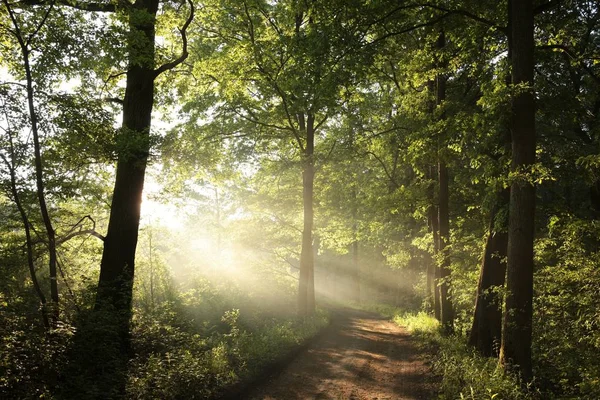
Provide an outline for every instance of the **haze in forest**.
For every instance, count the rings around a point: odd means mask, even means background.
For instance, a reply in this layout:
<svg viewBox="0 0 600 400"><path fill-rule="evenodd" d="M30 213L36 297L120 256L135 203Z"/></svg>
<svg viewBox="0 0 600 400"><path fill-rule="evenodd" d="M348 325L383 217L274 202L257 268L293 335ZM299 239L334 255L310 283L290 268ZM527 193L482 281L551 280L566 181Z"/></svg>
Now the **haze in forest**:
<svg viewBox="0 0 600 400"><path fill-rule="evenodd" d="M596 1L510 0L492 3L477 1L301 0L0 0L0 348L0 398L105 399L235 398L298 353L350 327L346 343L337 343L336 354L354 354L353 368L369 357L393 357L374 342L383 337L386 349L405 348L396 356L429 360L416 368L425 375L430 367L439 398L558 399L600 399L600 223L600 10ZM398 397L409 378L401 373L386 391ZM313 382L325 382L325 369L317 366ZM343 360L332 356L331 370L344 369ZM356 356L361 339L370 353ZM375 323L380 315L397 325ZM403 372L413 367L390 363Z"/></svg>

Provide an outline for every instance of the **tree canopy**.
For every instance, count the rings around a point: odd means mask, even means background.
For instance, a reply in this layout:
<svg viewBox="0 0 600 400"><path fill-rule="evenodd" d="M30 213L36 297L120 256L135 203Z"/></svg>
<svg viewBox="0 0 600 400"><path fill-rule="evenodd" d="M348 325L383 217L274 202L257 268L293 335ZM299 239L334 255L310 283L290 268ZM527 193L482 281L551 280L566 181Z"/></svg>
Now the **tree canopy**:
<svg viewBox="0 0 600 400"><path fill-rule="evenodd" d="M118 1L2 0L0 15L0 342L7 350L0 358L0 397L101 398L187 398L196 390L205 398L214 398L289 347L315 333L325 322L324 310L335 304L387 304L433 315L447 341L465 343L517 381L514 393L499 398L597 398L600 394L599 231L600 203L600 10L596 1L510 0L489 4L480 1L300 0L122 0ZM485 395L459 386L448 398Z"/></svg>

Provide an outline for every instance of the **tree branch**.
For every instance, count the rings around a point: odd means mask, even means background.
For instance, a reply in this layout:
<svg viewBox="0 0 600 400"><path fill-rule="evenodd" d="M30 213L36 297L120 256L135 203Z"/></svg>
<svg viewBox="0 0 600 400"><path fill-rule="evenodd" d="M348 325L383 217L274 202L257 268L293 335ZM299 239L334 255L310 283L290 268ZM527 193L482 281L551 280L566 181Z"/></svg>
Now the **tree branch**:
<svg viewBox="0 0 600 400"><path fill-rule="evenodd" d="M423 27L432 26L445 19L451 15L452 13L449 12L439 17L423 23L419 24L403 29L399 31L390 32L367 43L366 46L375 44L388 38L413 31Z"/></svg>
<svg viewBox="0 0 600 400"><path fill-rule="evenodd" d="M89 215L83 217L69 230L65 236L57 240L57 245L63 244L74 237L82 235L90 235L96 237L104 242L105 237L98 233L95 229L96 224L94 219ZM86 219L92 221L92 228L84 230L81 227L81 225ZM79 230L75 230L79 227Z"/></svg>
<svg viewBox="0 0 600 400"><path fill-rule="evenodd" d="M97 12L115 12L117 8L117 5L121 6L126 7L130 5L126 0L120 0L116 2L107 3L99 2L71 1L72 0L57 0L52 2L59 5L73 8L84 11ZM22 2L14 4L17 5L22 4L28 6L43 6L48 4L48 1L40 0L23 0Z"/></svg>
<svg viewBox="0 0 600 400"><path fill-rule="evenodd" d="M78 236L87 235L93 236L101 240L101 241L105 241L106 237L102 235L93 229L89 229L85 230L81 230L74 232L71 233L57 240L57 245L60 245L65 243L71 239Z"/></svg>
<svg viewBox="0 0 600 400"><path fill-rule="evenodd" d="M105 96L104 101L109 102L116 103L122 105L124 104L124 100L116 97L106 97Z"/></svg>
<svg viewBox="0 0 600 400"><path fill-rule="evenodd" d="M538 6L534 8L534 15L537 15L545 11L547 11L559 5L562 1L563 0L551 0Z"/></svg>
<svg viewBox="0 0 600 400"><path fill-rule="evenodd" d="M251 115L251 117L246 116L239 112L235 109L232 109L233 112L240 117L254 124L279 130L290 131L291 131L291 128L274 124L271 124L259 121L258 118L256 118L255 114L248 110L248 111Z"/></svg>
<svg viewBox="0 0 600 400"><path fill-rule="evenodd" d="M588 66L580 58L575 52L571 50L568 46L559 44L553 45L547 45L537 46L538 49L547 50L560 50L567 54L570 58L576 61L582 69L584 69L597 84L600 84L600 77Z"/></svg>
<svg viewBox="0 0 600 400"><path fill-rule="evenodd" d="M374 152L368 151L365 153L368 154L374 157L379 163L382 167L386 175L392 184L397 188L400 186L393 177L388 170L385 164L381 158L377 156Z"/></svg>
<svg viewBox="0 0 600 400"><path fill-rule="evenodd" d="M162 73L172 69L176 67L182 63L189 56L188 52L187 29L193 20L195 9L192 0L187 0L190 7L190 13L186 21L181 29L179 29L181 35L182 43L182 52L180 56L176 59L171 62L163 64L159 68L154 71L154 76L155 78Z"/></svg>
<svg viewBox="0 0 600 400"><path fill-rule="evenodd" d="M25 46L28 48L34 38L40 30L45 24L46 21L56 2L56 0L52 0L42 19L35 29L29 36L26 41Z"/></svg>
<svg viewBox="0 0 600 400"><path fill-rule="evenodd" d="M329 116L326 114L321 121L320 121L315 125L314 130L315 131L317 131L327 120Z"/></svg>
<svg viewBox="0 0 600 400"><path fill-rule="evenodd" d="M468 18L494 28L503 33L508 34L508 27L501 26L494 22L485 18L475 14L467 10L459 9L452 9L434 4L430 3L421 3L414 6L418 6L430 8L447 13L448 15L452 14L464 16Z"/></svg>

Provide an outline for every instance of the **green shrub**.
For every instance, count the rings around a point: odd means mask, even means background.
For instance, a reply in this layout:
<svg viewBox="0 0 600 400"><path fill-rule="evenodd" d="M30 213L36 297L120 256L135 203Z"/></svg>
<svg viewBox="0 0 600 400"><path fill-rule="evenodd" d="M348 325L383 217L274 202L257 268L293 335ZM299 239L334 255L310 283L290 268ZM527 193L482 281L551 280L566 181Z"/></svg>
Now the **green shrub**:
<svg viewBox="0 0 600 400"><path fill-rule="evenodd" d="M292 349L315 334L328 323L328 315L320 310L314 317L303 319L296 318L276 319L255 313L251 318L252 322L247 328L241 323L243 315L238 309L226 310L219 321L205 321L201 324L183 323L181 311L172 306L150 315L138 315L133 334L136 357L130 362L127 396L134 399L158 398L165 399L210 399L216 397L230 386L242 380L254 377L268 364L283 356ZM188 297L186 307L191 306Z"/></svg>

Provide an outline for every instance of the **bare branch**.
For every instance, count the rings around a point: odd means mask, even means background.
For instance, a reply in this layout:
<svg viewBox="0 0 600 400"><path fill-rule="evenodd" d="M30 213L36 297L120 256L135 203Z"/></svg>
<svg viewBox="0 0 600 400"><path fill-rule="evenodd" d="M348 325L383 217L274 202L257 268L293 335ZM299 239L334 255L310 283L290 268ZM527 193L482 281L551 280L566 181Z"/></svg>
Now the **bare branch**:
<svg viewBox="0 0 600 400"><path fill-rule="evenodd" d="M365 45L372 45L389 38L395 36L411 32L418 29L425 27L434 25L449 17L453 13L449 12L439 17L426 22L409 27L398 31L390 32L371 41Z"/></svg>
<svg viewBox="0 0 600 400"><path fill-rule="evenodd" d="M370 136L366 137L366 139L372 139L383 135L401 130L408 131L412 130L411 129L406 127L402 127L395 126L393 127L379 132L373 133L372 131Z"/></svg>
<svg viewBox="0 0 600 400"><path fill-rule="evenodd" d="M494 28L503 33L508 34L508 28L504 26L501 26L494 22L471 12L467 10L461 9L453 9L441 6L436 4L430 3L423 3L419 4L415 4L415 6L431 8L440 11L447 13L448 15L452 14L464 16L468 18Z"/></svg>
<svg viewBox="0 0 600 400"><path fill-rule="evenodd" d="M154 71L154 76L157 77L162 73L171 70L179 65L185 61L189 54L188 52L187 29L193 20L195 11L194 6L192 0L187 0L190 7L190 13L186 21L181 29L179 29L181 35L182 43L182 52L180 56L176 59L171 62L162 65Z"/></svg>
<svg viewBox="0 0 600 400"><path fill-rule="evenodd" d="M102 235L93 229L88 229L84 230L81 230L73 232L57 240L57 245L61 245L65 243L71 239L75 237L85 235L89 235L97 238L101 240L101 241L105 241L106 237Z"/></svg>
<svg viewBox="0 0 600 400"><path fill-rule="evenodd" d="M108 97L104 98L104 101L109 102L116 103L121 105L125 104L124 103L123 99L114 97Z"/></svg>
<svg viewBox="0 0 600 400"><path fill-rule="evenodd" d="M96 224L94 219L89 215L83 217L69 230L65 236L57 240L57 245L60 245L77 236L86 235L90 235L96 237L104 242L105 237L98 233L95 229ZM86 220L92 221L92 228L84 230L82 229L81 224ZM79 228L79 230L75 229Z"/></svg>
<svg viewBox="0 0 600 400"><path fill-rule="evenodd" d="M271 124L259 121L255 114L248 110L248 111L251 115L251 117L249 117L241 113L237 110L236 109L232 109L233 112L240 117L252 123L266 127L267 127L279 130L291 131L291 128L274 124Z"/></svg>

